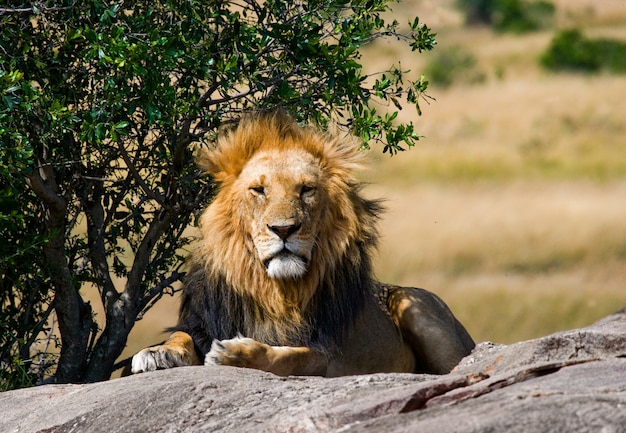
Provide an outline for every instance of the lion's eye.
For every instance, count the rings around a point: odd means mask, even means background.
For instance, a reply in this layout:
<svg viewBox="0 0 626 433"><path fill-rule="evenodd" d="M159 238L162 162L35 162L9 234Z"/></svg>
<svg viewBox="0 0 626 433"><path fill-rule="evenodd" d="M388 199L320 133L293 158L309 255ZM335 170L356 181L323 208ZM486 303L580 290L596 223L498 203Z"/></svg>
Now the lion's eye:
<svg viewBox="0 0 626 433"><path fill-rule="evenodd" d="M259 185L260 186L254 186L250 188L251 191L257 195L265 195L265 189L264 187Z"/></svg>
<svg viewBox="0 0 626 433"><path fill-rule="evenodd" d="M301 189L301 195L304 196L309 196L313 194L316 188L313 186L307 185L303 185Z"/></svg>

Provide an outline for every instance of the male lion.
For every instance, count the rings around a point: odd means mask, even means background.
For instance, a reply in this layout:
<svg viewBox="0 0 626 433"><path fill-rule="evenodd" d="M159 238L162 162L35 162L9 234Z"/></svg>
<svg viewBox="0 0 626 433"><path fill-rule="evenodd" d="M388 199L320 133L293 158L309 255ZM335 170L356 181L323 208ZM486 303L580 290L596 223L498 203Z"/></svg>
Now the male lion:
<svg viewBox="0 0 626 433"><path fill-rule="evenodd" d="M178 324L165 344L142 350L133 357L131 371L135 373L178 366L205 364L255 368L279 375L312 375L333 376L382 372L410 372L447 373L475 347L472 339L441 299L426 290L391 286L377 282L373 277L370 257L378 238L376 224L380 208L379 203L363 197L352 172L359 166L360 154L356 140L300 126L283 112L246 116L236 127L221 134L215 147L200 151L197 162L220 186L219 192L203 214L200 223L202 238L192 255L183 293Z"/></svg>

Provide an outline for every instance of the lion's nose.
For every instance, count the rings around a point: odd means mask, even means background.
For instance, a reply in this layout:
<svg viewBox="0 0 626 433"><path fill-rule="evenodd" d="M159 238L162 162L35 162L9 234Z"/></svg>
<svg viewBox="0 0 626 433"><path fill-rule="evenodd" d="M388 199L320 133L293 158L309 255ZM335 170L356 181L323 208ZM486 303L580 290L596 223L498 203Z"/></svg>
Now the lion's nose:
<svg viewBox="0 0 626 433"><path fill-rule="evenodd" d="M291 235L300 229L301 225L299 224L295 224L291 225L271 225L273 226L268 225L269 229L276 234L284 241L288 239Z"/></svg>

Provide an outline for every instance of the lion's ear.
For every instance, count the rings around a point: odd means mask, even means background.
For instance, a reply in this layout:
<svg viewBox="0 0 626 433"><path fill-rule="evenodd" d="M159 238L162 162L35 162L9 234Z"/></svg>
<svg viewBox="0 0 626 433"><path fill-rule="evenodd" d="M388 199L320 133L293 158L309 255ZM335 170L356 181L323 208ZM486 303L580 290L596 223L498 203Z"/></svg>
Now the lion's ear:
<svg viewBox="0 0 626 433"><path fill-rule="evenodd" d="M196 163L200 169L215 178L222 169L220 168L219 159L218 155L215 149L209 149L205 147L200 147L196 152L195 159Z"/></svg>
<svg viewBox="0 0 626 433"><path fill-rule="evenodd" d="M364 165L365 157L364 153L359 150L360 144L359 140L355 137L349 135L332 132L327 138L325 142L325 148L323 160L323 164L328 172L340 177L346 181L352 180L355 176L355 172L361 170Z"/></svg>
<svg viewBox="0 0 626 433"><path fill-rule="evenodd" d="M196 154L196 163L200 168L213 177L215 181L223 183L229 180L233 180L238 177L246 163L258 149L259 145L263 140L258 138L260 133L267 133L266 129L252 118L243 117L236 126L230 125L220 128L216 141L208 146L200 147Z"/></svg>
<svg viewBox="0 0 626 433"><path fill-rule="evenodd" d="M240 170L240 166L237 164L237 160L229 155L228 151L218 146L213 147L203 147L198 150L196 154L196 163L200 169L212 177L215 182L220 183L224 183L231 179L235 178Z"/></svg>

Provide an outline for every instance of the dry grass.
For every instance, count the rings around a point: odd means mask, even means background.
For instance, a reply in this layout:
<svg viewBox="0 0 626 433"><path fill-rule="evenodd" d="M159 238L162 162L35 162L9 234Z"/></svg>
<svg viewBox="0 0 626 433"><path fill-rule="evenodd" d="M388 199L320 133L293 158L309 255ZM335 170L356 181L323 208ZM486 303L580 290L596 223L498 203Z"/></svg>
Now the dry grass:
<svg viewBox="0 0 626 433"><path fill-rule="evenodd" d="M378 176L373 181L395 181L401 182L419 180L458 181L490 178L496 180L523 178L574 179L587 178L600 181L619 179L626 173L626 126L622 117L626 110L626 81L623 77L607 76L569 76L543 75L535 78L510 78L473 86L430 90L431 95L437 100L425 106L423 117L417 118L411 109L403 110L401 117L403 121L413 120L424 138L415 149L390 160L382 155L375 155Z"/></svg>
<svg viewBox="0 0 626 433"><path fill-rule="evenodd" d="M370 189L370 194L387 197L389 210L382 224L383 241L376 264L378 277L383 280L405 285L418 285L434 291L444 297L478 340L513 342L588 323L626 305L626 293L624 289L626 249L626 204L617 197L626 197L626 182L599 184L587 182L569 182L517 181L510 183L480 182L476 183L460 182L448 185L421 183L404 188L380 186Z"/></svg>

